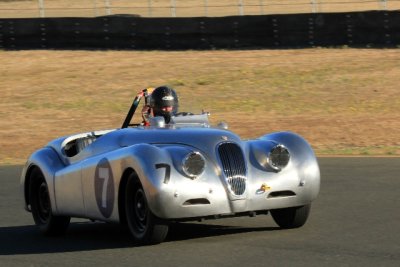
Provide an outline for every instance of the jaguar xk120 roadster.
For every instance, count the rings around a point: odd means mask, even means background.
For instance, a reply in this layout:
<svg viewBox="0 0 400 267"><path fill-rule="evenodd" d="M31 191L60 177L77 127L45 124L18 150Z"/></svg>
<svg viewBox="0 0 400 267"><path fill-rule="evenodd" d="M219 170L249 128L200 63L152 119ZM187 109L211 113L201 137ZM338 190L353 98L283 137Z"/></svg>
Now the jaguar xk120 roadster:
<svg viewBox="0 0 400 267"><path fill-rule="evenodd" d="M121 128L110 130L87 132L64 137L52 141L31 155L22 171L21 184L26 209L32 213L35 222L46 235L57 235L65 232L72 216L108 222L119 222L128 229L137 244L155 244L165 240L170 222L220 218L236 216L251 216L270 213L277 224L283 228L296 228L302 226L308 218L312 201L318 196L320 185L320 170L311 146L299 135L289 132L270 133L253 140L244 141L237 135L227 129L226 125L211 127L207 113L197 115L187 114L173 116L168 124L160 117L154 117L151 126L129 125L140 100L136 97Z"/></svg>

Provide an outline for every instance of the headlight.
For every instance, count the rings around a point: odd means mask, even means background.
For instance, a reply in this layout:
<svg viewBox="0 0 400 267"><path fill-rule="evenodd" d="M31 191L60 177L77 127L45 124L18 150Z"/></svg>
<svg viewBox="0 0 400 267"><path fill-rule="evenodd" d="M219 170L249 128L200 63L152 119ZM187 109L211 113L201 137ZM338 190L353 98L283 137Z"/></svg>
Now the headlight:
<svg viewBox="0 0 400 267"><path fill-rule="evenodd" d="M284 146L280 144L275 146L270 150L270 151L268 155L268 164L275 170L279 171L285 167L286 167L289 161L290 157L290 155L288 149Z"/></svg>
<svg viewBox="0 0 400 267"><path fill-rule="evenodd" d="M199 176L204 172L205 166L205 159L203 155L199 152L191 152L183 159L182 166L183 172L189 177L193 179L197 178Z"/></svg>

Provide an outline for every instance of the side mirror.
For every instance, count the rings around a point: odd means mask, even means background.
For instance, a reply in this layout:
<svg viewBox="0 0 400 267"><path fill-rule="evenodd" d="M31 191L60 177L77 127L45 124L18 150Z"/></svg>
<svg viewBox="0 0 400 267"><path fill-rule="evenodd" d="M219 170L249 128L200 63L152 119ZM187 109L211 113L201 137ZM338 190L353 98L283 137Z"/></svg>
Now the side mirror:
<svg viewBox="0 0 400 267"><path fill-rule="evenodd" d="M165 120L163 116L155 116L157 117L153 117L149 119L150 125L150 126L158 128L164 128L165 126Z"/></svg>

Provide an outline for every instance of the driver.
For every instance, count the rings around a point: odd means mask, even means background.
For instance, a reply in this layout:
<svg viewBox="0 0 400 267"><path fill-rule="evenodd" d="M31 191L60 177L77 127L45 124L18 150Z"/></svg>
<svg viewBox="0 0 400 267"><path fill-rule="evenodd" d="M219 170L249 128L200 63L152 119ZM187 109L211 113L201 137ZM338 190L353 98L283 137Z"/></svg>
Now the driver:
<svg viewBox="0 0 400 267"><path fill-rule="evenodd" d="M144 123L143 121L144 126L149 126L149 121L148 119L151 115L156 116L163 116L166 124L170 123L171 117L177 113L178 109L179 102L178 101L178 97L175 91L171 88L167 86L162 86L155 88L149 97L149 102L146 110L143 114Z"/></svg>

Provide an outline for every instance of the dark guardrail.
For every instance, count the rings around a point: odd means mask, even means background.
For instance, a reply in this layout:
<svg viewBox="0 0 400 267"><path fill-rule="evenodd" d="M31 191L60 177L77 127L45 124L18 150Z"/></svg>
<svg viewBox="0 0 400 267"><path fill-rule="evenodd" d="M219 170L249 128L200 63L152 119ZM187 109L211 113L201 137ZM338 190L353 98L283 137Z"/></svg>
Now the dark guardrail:
<svg viewBox="0 0 400 267"><path fill-rule="evenodd" d="M193 49L237 49L260 48L295 48L319 46L323 47L338 46L361 47L396 47L400 45L400 11L370 11L368 12L328 13L246 16L179 18L149 18L119 15L91 18L35 18L13 19L0 19L0 49L149 49L172 50Z"/></svg>

